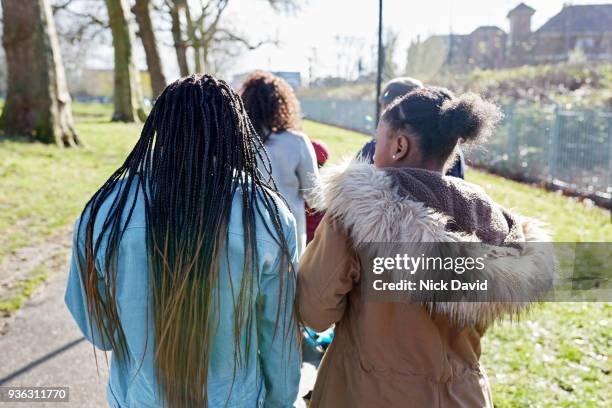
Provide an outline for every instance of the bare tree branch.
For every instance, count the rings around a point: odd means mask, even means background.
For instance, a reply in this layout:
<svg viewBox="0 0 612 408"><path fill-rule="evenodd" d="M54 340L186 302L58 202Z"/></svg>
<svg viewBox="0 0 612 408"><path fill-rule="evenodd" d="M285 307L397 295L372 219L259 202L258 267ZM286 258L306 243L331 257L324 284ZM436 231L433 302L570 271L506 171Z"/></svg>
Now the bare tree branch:
<svg viewBox="0 0 612 408"><path fill-rule="evenodd" d="M287 14L294 14L299 11L300 11L302 7L308 1L300 0L267 0L270 6L277 12L281 12Z"/></svg>
<svg viewBox="0 0 612 408"><path fill-rule="evenodd" d="M173 35L178 58L184 58L184 47L190 47L193 51L193 58L196 71L204 71L209 64L220 55L230 55L234 50L244 49L253 50L267 44L278 45L278 41L270 40L265 40L254 42L236 30L224 24L224 16L230 0L201 0L197 1L179 0L163 0L166 7L171 12L165 14L173 16ZM306 0L266 0L267 4L271 6L276 12L284 12L289 13L297 10ZM179 11L183 13L181 20L177 18ZM184 33L188 40L183 39L182 33ZM221 48L226 48L230 51L223 50L220 54ZM179 65L185 65L180 60Z"/></svg>
<svg viewBox="0 0 612 408"><path fill-rule="evenodd" d="M96 5L98 1L89 1L89 2L82 0L63 0L61 3L57 2L52 6L54 14L61 12L65 13L78 18L85 19L86 21L80 24L89 24L96 25L108 28L108 23L98 17L96 11L100 11L98 10L92 11L92 7L88 7L93 4ZM69 7L73 5L80 6L79 10Z"/></svg>
<svg viewBox="0 0 612 408"><path fill-rule="evenodd" d="M200 21L200 28L202 32L202 39L203 45L207 45L213 37L215 32L217 31L217 28L222 15L229 2L228 0L217 0L217 12L211 24L207 28L203 26L204 20Z"/></svg>
<svg viewBox="0 0 612 408"><path fill-rule="evenodd" d="M278 40L261 40L255 43L252 43L247 39L226 29L218 29L216 33L220 36L214 38L215 41L229 43L227 42L239 43L246 47L247 49L252 50L256 49L262 46L267 44L278 45Z"/></svg>
<svg viewBox="0 0 612 408"><path fill-rule="evenodd" d="M61 10L64 10L72 4L74 0L65 0L61 3L57 4L52 4L52 8L53 14Z"/></svg>
<svg viewBox="0 0 612 408"><path fill-rule="evenodd" d="M87 19L89 24L97 25L106 28L110 27L109 26L107 22L98 18L98 17L92 14L79 12L67 8L62 10L74 16Z"/></svg>

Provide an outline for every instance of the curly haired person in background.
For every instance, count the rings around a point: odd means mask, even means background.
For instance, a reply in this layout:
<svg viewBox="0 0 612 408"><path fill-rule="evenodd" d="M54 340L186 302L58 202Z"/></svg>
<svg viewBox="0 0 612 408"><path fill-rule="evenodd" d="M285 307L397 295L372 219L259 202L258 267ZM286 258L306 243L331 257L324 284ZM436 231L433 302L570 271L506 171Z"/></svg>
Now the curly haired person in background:
<svg viewBox="0 0 612 408"><path fill-rule="evenodd" d="M299 103L290 85L281 78L270 73L258 71L252 74L243 83L240 93L252 123L263 141L272 166L272 176L281 194L287 202L296 219L298 236L298 252L302 253L306 244L306 220L304 209L307 194L311 190L318 175L318 169L315 151L307 135L300 131L301 127L301 120Z"/></svg>

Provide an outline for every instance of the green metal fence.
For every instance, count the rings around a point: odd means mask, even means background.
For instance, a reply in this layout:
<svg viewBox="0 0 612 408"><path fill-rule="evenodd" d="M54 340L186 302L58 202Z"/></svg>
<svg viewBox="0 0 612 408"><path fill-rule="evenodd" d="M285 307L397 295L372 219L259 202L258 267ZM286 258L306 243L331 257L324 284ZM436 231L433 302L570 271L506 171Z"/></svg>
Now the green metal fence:
<svg viewBox="0 0 612 408"><path fill-rule="evenodd" d="M568 110L555 107L528 106L516 104L503 107L505 118L493 136L484 146L468 150L465 155L472 163L495 171L509 177L531 181L548 183L583 194L595 196L604 200L610 200L612 193L612 112L581 110ZM301 100L303 113L308 119L372 134L374 130L374 103L370 101L322 100Z"/></svg>

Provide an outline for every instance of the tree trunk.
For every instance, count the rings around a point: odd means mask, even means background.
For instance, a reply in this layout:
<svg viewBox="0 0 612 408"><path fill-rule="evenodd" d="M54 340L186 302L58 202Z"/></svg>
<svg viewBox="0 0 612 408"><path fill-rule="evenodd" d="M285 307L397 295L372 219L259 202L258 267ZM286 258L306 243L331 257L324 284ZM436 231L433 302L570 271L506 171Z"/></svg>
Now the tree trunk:
<svg viewBox="0 0 612 408"><path fill-rule="evenodd" d="M174 0L170 6L170 12L172 24L172 28L171 28L175 50L177 57L178 64L181 77L188 76L190 71L187 60L186 51L186 45L182 33L180 18L181 0Z"/></svg>
<svg viewBox="0 0 612 408"><path fill-rule="evenodd" d="M68 90L55 26L51 9L47 0L2 0L3 18L3 44L6 54L8 78L6 103L0 121L4 134L32 136L37 140L46 143L54 143L68 147L79 145L80 141L73 127L73 120L71 108L71 100Z"/></svg>
<svg viewBox="0 0 612 408"><path fill-rule="evenodd" d="M151 84L154 98L157 98L165 88L167 83L163 72L162 65L153 27L150 14L151 10L150 0L136 0L135 4L132 10L135 14L139 29L139 33L145 52L148 70L151 80Z"/></svg>
<svg viewBox="0 0 612 408"><path fill-rule="evenodd" d="M200 44L201 42L196 33L196 28L191 15L190 9L188 3L185 6L185 17L187 25L187 33L189 40L194 52L194 65L196 73L203 73L204 65L202 57L201 48Z"/></svg>
<svg viewBox="0 0 612 408"><path fill-rule="evenodd" d="M202 47L202 59L203 69L208 69L208 73L215 74L217 73L215 71L214 73L214 68L210 62L210 56L209 49L210 45L209 43L205 43Z"/></svg>
<svg viewBox="0 0 612 408"><path fill-rule="evenodd" d="M128 15L129 8L125 0L106 0L109 18L109 24L112 32L114 52L114 112L112 117L113 121L133 122L147 119L142 106L142 96L140 86L139 73L135 65L133 52L134 34L129 24Z"/></svg>

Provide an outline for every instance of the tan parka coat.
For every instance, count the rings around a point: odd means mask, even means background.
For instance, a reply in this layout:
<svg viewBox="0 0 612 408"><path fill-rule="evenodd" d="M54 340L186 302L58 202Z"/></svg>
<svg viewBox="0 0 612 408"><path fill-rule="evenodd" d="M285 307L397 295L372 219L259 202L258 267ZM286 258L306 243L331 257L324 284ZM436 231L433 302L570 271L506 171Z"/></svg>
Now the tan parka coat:
<svg viewBox="0 0 612 408"><path fill-rule="evenodd" d="M446 226L449 218L416 201L401 196L388 173L363 163L352 163L346 168L329 169L322 176L316 194L319 208L328 211L300 262L298 280L300 313L307 324L318 332L335 324L335 337L321 364L310 404L312 408L401 407L493 407L491 393L485 373L479 362L481 351L481 337L493 321L506 315L518 313L527 306L526 302L507 304L458 303L441 305L428 305L386 302L368 302L362 299L360 261L355 248L359 242L432 242L472 238L448 232ZM532 257L528 263L535 268L505 273L510 281L519 281L530 274L553 274L553 265L550 253L529 249L520 257ZM548 241L548 235L536 225L525 220L521 226L527 241Z"/></svg>

